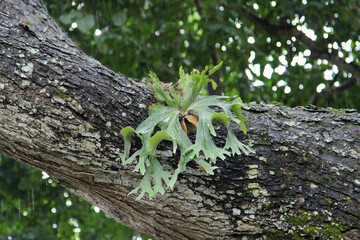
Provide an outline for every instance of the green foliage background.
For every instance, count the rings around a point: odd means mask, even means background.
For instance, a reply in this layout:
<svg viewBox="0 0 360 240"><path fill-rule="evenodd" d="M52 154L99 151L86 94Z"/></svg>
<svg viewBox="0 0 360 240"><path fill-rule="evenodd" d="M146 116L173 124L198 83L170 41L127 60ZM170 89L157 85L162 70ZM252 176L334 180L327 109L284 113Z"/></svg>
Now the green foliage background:
<svg viewBox="0 0 360 240"><path fill-rule="evenodd" d="M307 47L296 39L288 35L274 36L256 27L248 21L241 10L247 9L274 24L288 23L294 26L311 29L317 37L315 41L329 52L334 53L359 68L360 33L360 0L291 0L287 1L199 0L107 0L99 1L45 0L50 13L70 36L84 51L115 71L140 80L151 70L156 73L161 80L168 82L176 81L178 69L182 65L187 73L194 68L202 69L206 65L212 65L214 56L225 63L220 72L222 90L227 95L240 95L245 102L254 101L276 101L289 106L307 105L319 86L330 88L347 82L352 76L324 60L312 59L305 55L306 63L292 63L295 56L304 54ZM1 156L0 164L0 239L7 239L9 235L16 239L131 239L139 234L122 226L105 217L103 213L96 213L91 206L47 179L43 180L41 172ZM336 108L353 108L360 109L360 87L358 83L353 86L330 96L319 98L318 106L330 106ZM285 71L273 72L270 78L263 75L265 68L275 69L281 65ZM73 232L76 227L70 222L71 218L77 220L81 233ZM65 205L68 200L72 202L71 206ZM325 80L324 73L331 75ZM56 208L56 213L51 212L51 208Z"/></svg>
<svg viewBox="0 0 360 240"><path fill-rule="evenodd" d="M213 65L212 56L215 47L218 59L225 62L221 70L222 88L226 95L240 95L245 102L254 101L276 101L289 106L308 105L319 84L323 83L327 87L332 87L337 80L341 85L349 79L349 75L340 70L333 81L324 79L324 71L334 68L332 63L306 57L307 66L291 65L294 57L308 48L290 35L272 36L248 22L241 9L249 10L274 24L289 23L294 26L303 26L313 30L317 37L316 41L322 47L336 54L342 54L344 59L350 57L352 64L359 66L360 34L360 0L303 0L277 1L209 0L205 1L155 0L87 1L69 1L45 0L50 12L69 35L87 54L93 56L111 69L137 79L141 79L151 70L163 81L176 81L179 67L183 66L185 72L190 72L193 68L202 69L206 65ZM352 88L329 97L320 99L319 105L337 108L360 108L360 86L358 84ZM282 74L273 73L270 79L262 75L267 64L274 69L282 64L287 70ZM249 67L249 58L253 50L255 54L251 64L259 64L260 72L258 77ZM289 94L284 93L285 85L277 83L281 80L292 89ZM202 15L198 12L195 2L200 2ZM250 69L253 79L249 79L245 69ZM75 30L70 27L72 22L77 22L78 26ZM263 82L262 86L253 86L256 80ZM94 33L97 28L103 33L97 37ZM343 50L346 42L350 45L351 50ZM280 55L287 61L287 66L280 61ZM255 42L251 44L249 39L253 38ZM335 41L339 47L334 49ZM278 86L275 92L272 86ZM94 19L88 22L83 19ZM301 83L304 89L298 88ZM326 32L327 38L323 37Z"/></svg>
<svg viewBox="0 0 360 240"><path fill-rule="evenodd" d="M97 213L93 206L83 200L60 186L49 178L43 179L43 172L3 156L0 157L0 240L7 240L11 239L20 240L32 240L73 239L71 240L82 239L96 240L105 239L132 239L139 236L143 239L150 239L145 235L141 234L134 230L116 223L102 212Z"/></svg>

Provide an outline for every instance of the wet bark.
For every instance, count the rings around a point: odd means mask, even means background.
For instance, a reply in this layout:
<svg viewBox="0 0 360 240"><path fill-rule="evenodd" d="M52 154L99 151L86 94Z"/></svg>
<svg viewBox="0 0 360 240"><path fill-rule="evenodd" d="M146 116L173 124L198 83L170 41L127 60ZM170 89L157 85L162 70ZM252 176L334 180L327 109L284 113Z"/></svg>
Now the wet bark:
<svg viewBox="0 0 360 240"><path fill-rule="evenodd" d="M247 239L284 238L286 233L290 237L297 237L327 239L331 236L342 236L352 239L359 234L360 224L360 114L353 110L319 109L311 106L292 108L261 104L249 103L252 108L244 113L249 120L247 135L236 133L244 142L252 145L257 154L237 156L218 162L219 168L213 177L200 172L196 166L191 166L180 178L174 189L150 201L147 197L139 201L134 201L135 196L127 194L139 184L141 176L133 171L133 166L124 166L114 160L121 155L123 142L119 134L121 128L128 125L135 127L147 116L147 106L152 100L151 93L145 85L113 72L79 50L48 14L44 4L37 0L30 1L6 0L0 2L0 153L45 171L55 180L81 197L100 208L116 221L160 239ZM166 168L172 170L177 164L166 150L159 153ZM220 133L216 140L220 144L224 141L225 133Z"/></svg>

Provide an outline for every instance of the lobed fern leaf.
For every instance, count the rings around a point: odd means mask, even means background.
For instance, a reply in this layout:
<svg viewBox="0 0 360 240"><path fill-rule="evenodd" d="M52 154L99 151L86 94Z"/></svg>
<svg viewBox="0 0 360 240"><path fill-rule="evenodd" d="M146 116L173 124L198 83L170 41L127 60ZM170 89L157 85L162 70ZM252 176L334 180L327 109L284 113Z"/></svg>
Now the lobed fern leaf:
<svg viewBox="0 0 360 240"><path fill-rule="evenodd" d="M137 161L134 171L140 172L144 176L139 186L129 193L132 194L141 191L137 199L141 199L147 192L151 199L158 193L164 194L166 187L173 188L179 174L186 170L187 163L193 160L209 174L214 174L216 159L224 159L228 156L243 153L247 155L255 152L252 148L240 142L233 131L229 127L231 121L237 123L243 132L248 132L244 123L248 120L241 114L241 108L248 109L240 98L227 102L222 100L231 98L226 96L198 96L210 81L216 89L216 83L208 77L221 67L222 62L210 70L206 67L203 71L193 70L190 74L185 73L181 67L179 71L180 78L177 84L165 88L154 73L150 72L148 84L158 102L149 108L149 117L136 128L126 127L120 132L124 139L124 152L121 158L123 164L128 164ZM171 141L173 145L173 152L180 149L180 160L173 174L164 170L155 156L157 146L163 141ZM211 136L216 136L213 124L214 119L220 121L228 130L225 146L221 148L216 146ZM130 156L131 137L134 133L142 140L142 147ZM187 135L187 129L184 118L196 128L196 139L194 145ZM216 112L213 107L221 108L222 112ZM160 131L154 132L156 126L160 127Z"/></svg>

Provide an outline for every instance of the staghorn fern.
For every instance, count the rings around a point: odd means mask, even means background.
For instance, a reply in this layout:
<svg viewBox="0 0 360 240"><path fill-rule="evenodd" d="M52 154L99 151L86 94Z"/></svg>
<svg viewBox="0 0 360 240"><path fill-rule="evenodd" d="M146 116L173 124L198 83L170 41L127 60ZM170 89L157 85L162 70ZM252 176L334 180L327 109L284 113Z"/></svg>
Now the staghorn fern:
<svg viewBox="0 0 360 240"><path fill-rule="evenodd" d="M213 174L217 157L223 160L228 156L242 152L247 155L255 150L239 141L234 133L229 127L231 121L237 123L245 134L247 130L244 122L248 120L241 114L241 108L248 109L239 97L229 103L222 100L231 98L226 96L198 96L209 82L216 88L216 83L208 77L219 69L223 63L221 63L208 71L208 66L201 72L197 70L193 70L190 74L184 72L181 67L179 71L180 79L176 84L166 87L160 82L155 73L150 72L148 84L158 102L149 108L149 117L145 120L135 129L129 126L122 129L121 133L124 138L124 153L121 159L123 164L128 164L138 160L134 171L140 172L144 176L139 186L129 193L136 193L141 187L141 192L137 199L141 199L147 192L152 199L158 193L164 194L165 191L164 186L173 188L178 176L181 172L185 171L187 163L192 160L196 162L203 169L209 174ZM180 160L177 169L172 174L164 170L157 160L155 153L158 144L164 140L172 141L174 154L179 147L180 153ZM213 141L212 136L217 136L212 123L213 120L220 120L228 130L226 142L224 148L217 147ZM134 133L141 139L142 147L129 157L131 145L131 137ZM187 135L187 128L185 123L185 119L196 128L196 138L194 145ZM220 108L224 112L217 112L209 106L214 106ZM160 127L160 131L154 132L156 126Z"/></svg>

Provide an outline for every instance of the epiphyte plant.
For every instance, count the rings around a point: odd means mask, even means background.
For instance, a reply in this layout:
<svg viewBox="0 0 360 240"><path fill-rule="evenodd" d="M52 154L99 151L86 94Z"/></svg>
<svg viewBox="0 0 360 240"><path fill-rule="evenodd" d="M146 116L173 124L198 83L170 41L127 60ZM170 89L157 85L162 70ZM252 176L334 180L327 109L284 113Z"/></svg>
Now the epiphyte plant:
<svg viewBox="0 0 360 240"><path fill-rule="evenodd" d="M137 160L134 172L139 172L144 176L138 187L129 193L136 193L141 187L141 192L136 199L141 199L147 192L152 199L158 193L165 194L164 186L173 188L179 174L185 170L187 163L193 160L208 174L213 174L217 158L224 160L226 156L243 153L247 155L255 150L239 141L230 126L231 121L237 123L246 135L247 130L245 124L246 119L241 112L241 108L248 109L239 97L229 102L223 100L231 98L227 96L204 96L200 95L209 82L216 88L216 83L209 77L222 66L222 62L210 70L206 67L202 72L195 69L190 73L185 73L181 67L179 71L180 78L177 83L167 87L159 81L155 73L149 72L148 86L153 92L157 102L149 107L149 116L135 129L129 126L122 129L121 134L124 138L124 152L121 158L123 164L130 164ZM155 154L158 144L164 140L172 142L174 155L179 148L180 155L178 165L173 174L163 169ZM216 146L212 138L216 133L213 124L214 119L219 121L227 128L227 138L223 148ZM134 133L139 137L143 146L130 156L131 138ZM196 130L196 138L194 144L187 135L188 130L186 122ZM160 130L154 133L155 127ZM222 110L221 112L214 109Z"/></svg>

